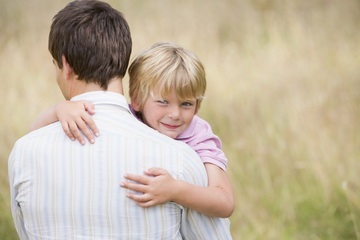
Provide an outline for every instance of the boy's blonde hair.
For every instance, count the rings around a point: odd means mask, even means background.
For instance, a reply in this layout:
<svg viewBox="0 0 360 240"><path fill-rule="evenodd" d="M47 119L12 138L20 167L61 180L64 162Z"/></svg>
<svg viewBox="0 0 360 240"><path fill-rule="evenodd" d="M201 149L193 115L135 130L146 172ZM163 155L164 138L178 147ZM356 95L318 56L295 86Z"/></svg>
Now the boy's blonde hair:
<svg viewBox="0 0 360 240"><path fill-rule="evenodd" d="M174 89L179 100L184 101L195 98L197 100L196 111L198 110L205 93L206 87L206 79L204 67L196 55L190 51L189 51L172 43L161 42L154 45L149 49L139 54L133 61L129 68L129 76L130 80L129 85L129 94L132 102L135 102L142 109L148 97L153 95L153 91L155 87L159 87L160 95L166 97Z"/></svg>

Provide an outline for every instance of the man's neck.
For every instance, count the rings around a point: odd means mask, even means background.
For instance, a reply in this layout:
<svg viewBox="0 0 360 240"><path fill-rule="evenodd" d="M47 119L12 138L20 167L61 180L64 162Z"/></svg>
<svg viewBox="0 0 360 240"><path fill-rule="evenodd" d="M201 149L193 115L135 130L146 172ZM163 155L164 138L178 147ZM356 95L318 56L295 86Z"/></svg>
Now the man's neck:
<svg viewBox="0 0 360 240"><path fill-rule="evenodd" d="M74 81L73 85L71 86L70 93L70 99L74 97L75 96L88 92L97 91L109 91L121 94L123 95L123 91L122 80L119 78L114 78L110 80L107 90L104 89L99 85L95 83L87 83L84 81Z"/></svg>
<svg viewBox="0 0 360 240"><path fill-rule="evenodd" d="M111 79L108 85L108 89L106 90L113 92L118 93L122 95L123 95L123 90L122 79L120 78L115 78Z"/></svg>

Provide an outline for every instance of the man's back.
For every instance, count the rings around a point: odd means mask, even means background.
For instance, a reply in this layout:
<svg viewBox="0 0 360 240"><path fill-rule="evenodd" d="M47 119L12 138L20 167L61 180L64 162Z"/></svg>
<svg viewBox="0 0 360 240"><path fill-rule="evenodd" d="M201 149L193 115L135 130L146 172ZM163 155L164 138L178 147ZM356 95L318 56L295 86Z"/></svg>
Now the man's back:
<svg viewBox="0 0 360 240"><path fill-rule="evenodd" d="M189 211L172 202L149 208L142 208L126 197L126 191L119 186L125 173L129 172L141 174L146 168L159 167L167 169L174 178L205 186L207 185L206 173L202 163L194 152L186 145L161 135L138 121L128 111L126 101L121 95L107 92L94 92L81 95L81 99L86 99L95 103L96 111L94 118L101 132L95 144L87 144L83 146L76 142L70 141L63 132L59 123L53 124L32 133L19 140L14 148L9 161L9 171L12 194L12 207L16 217L15 224L23 218L24 226L16 226L26 232L30 239L181 239L181 232L186 239L196 235L196 239L228 239L226 229L229 223L225 220L208 218L195 212ZM201 220L201 223L194 223Z"/></svg>

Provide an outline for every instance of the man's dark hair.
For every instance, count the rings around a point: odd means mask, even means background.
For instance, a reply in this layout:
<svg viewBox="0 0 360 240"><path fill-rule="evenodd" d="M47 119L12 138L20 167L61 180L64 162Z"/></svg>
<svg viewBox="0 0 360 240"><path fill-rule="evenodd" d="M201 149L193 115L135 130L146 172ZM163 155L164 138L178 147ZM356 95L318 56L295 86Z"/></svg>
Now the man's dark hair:
<svg viewBox="0 0 360 240"><path fill-rule="evenodd" d="M87 82L92 82L96 83L106 90L110 79L114 77L124 77L129 61L132 45L132 41L129 26L121 13L106 3L94 0L77 0L70 3L56 15L54 16L49 36L49 43L48 47L51 54L57 62L60 69L62 69L62 56L64 56L78 78Z"/></svg>

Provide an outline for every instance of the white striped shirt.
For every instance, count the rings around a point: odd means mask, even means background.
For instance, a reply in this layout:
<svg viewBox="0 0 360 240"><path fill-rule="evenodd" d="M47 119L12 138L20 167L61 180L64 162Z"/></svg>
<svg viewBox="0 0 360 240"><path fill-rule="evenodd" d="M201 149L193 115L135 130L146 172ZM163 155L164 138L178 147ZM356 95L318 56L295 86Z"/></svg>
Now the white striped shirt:
<svg viewBox="0 0 360 240"><path fill-rule="evenodd" d="M169 138L144 125L132 116L125 99L122 95L109 92L90 92L78 96L72 100L81 99L95 103L96 113L93 118L101 132L95 143L82 146L78 142L72 141L65 135L59 122L50 125L32 132L17 141L9 157L9 171L12 212L16 229L21 239L133 239L231 239L228 219L211 218L171 202L148 208L141 208L132 200L126 197L126 190L119 186L125 173L133 173L142 174L145 169L152 167L166 168L174 178L203 186L207 186L207 176L203 164L196 153L186 144Z"/></svg>

